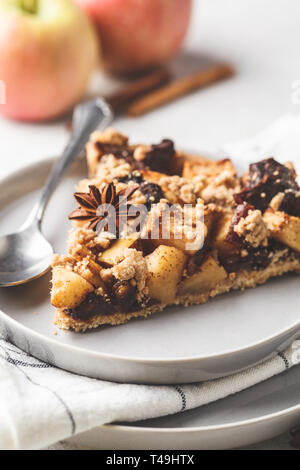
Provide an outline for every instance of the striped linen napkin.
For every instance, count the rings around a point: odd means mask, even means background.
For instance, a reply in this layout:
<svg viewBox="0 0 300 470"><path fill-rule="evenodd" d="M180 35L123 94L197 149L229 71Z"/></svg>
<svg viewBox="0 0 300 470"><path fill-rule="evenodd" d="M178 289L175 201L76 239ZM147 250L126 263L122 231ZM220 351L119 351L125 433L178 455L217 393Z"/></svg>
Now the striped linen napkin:
<svg viewBox="0 0 300 470"><path fill-rule="evenodd" d="M0 337L0 448L13 450L18 449L40 449L101 425L119 421L132 422L181 412L201 406L239 392L253 386L287 370L300 363L300 341L295 341L292 346L283 352L277 353L273 358L240 373L216 380L188 385L163 386L124 384L114 383L80 376L58 369L31 356L9 343L5 338Z"/></svg>

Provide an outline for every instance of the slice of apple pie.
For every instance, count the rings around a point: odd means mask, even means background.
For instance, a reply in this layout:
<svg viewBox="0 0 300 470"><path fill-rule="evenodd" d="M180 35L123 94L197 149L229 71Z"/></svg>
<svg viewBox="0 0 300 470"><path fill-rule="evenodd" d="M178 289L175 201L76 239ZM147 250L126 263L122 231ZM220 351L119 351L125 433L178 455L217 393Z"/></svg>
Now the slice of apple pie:
<svg viewBox="0 0 300 470"><path fill-rule="evenodd" d="M104 133L94 132L87 146L87 157L90 175L79 183L75 196L78 206L69 217L73 224L68 241L68 255L54 256L51 300L56 309L55 322L60 328L84 331L105 324L117 325L139 316L146 316L173 304L202 304L217 295L236 289L242 289L264 283L270 278L289 272L300 273L300 192L292 163L281 164L271 158L250 165L249 171L239 178L230 159L214 161L176 151L172 141L166 139L155 145L130 145L127 137L109 128Z"/></svg>

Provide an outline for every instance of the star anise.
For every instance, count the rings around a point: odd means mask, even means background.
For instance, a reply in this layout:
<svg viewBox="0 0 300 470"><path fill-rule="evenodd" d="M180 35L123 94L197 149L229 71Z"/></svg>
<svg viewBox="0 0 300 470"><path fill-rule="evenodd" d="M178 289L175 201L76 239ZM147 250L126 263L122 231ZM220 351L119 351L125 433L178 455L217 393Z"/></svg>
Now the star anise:
<svg viewBox="0 0 300 470"><path fill-rule="evenodd" d="M109 226L114 226L118 232L123 221L127 219L128 212L131 206L127 204L127 199L138 189L138 185L131 185L117 193L114 183L109 183L100 191L96 186L92 185L89 186L89 193L78 192L73 195L80 206L69 215L69 220L89 221L88 227L93 230L99 229L99 225L102 221L103 224L101 228L102 229L107 231ZM112 207L115 209L112 211Z"/></svg>

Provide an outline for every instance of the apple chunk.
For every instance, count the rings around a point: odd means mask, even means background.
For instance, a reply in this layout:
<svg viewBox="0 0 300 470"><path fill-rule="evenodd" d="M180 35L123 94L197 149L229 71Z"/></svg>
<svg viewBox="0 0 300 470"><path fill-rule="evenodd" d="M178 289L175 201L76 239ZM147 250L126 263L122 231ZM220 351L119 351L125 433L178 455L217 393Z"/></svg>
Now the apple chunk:
<svg viewBox="0 0 300 470"><path fill-rule="evenodd" d="M223 267L219 265L215 259L211 256L209 256L200 267L200 271L196 273L192 276L184 280L179 286L178 291L179 295L190 294L200 294L208 291L212 289L219 282L227 278L227 273Z"/></svg>
<svg viewBox="0 0 300 470"><path fill-rule="evenodd" d="M129 248L137 248L135 249L141 248L141 241L139 237L139 234L135 233L127 237L116 240L111 247L104 251L100 258L99 257L99 262L107 264L108 266L112 266L118 263L118 260L121 256L124 249Z"/></svg>
<svg viewBox="0 0 300 470"><path fill-rule="evenodd" d="M67 270L61 266L57 266L53 268L52 282L51 303L58 308L73 308L79 305L85 298L88 294L94 290L93 286L83 278L74 272Z"/></svg>
<svg viewBox="0 0 300 470"><path fill-rule="evenodd" d="M279 211L275 211L270 208L265 212L264 216L264 220L268 228L271 232L271 236L275 239L295 250L300 252L300 217L291 216L283 212Z"/></svg>
<svg viewBox="0 0 300 470"><path fill-rule="evenodd" d="M182 276L182 274L187 258L185 254L176 248L163 245L161 245L155 249L155 251L146 257L148 272L147 282L146 284L149 290L149 295L150 297L158 300L164 304L170 303L174 301L176 296L177 286Z"/></svg>
<svg viewBox="0 0 300 470"><path fill-rule="evenodd" d="M215 232L211 245L213 249L216 249L222 256L226 257L230 257L237 249L232 244L227 241L227 237L232 221L233 214L228 214L223 214L216 223Z"/></svg>

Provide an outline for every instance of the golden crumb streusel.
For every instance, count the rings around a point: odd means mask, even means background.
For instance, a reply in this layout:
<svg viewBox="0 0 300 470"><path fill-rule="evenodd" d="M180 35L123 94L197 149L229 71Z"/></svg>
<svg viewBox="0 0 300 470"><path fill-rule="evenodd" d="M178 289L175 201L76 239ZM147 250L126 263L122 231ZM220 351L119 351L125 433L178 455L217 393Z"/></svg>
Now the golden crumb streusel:
<svg viewBox="0 0 300 470"><path fill-rule="evenodd" d="M243 237L251 246L255 247L268 245L268 230L262 216L262 212L259 210L249 210L247 217L242 217L239 221L234 227L234 231L239 237Z"/></svg>

